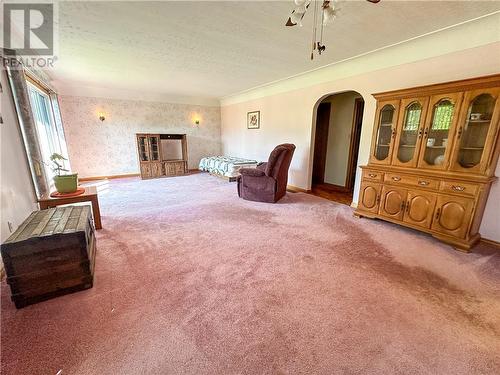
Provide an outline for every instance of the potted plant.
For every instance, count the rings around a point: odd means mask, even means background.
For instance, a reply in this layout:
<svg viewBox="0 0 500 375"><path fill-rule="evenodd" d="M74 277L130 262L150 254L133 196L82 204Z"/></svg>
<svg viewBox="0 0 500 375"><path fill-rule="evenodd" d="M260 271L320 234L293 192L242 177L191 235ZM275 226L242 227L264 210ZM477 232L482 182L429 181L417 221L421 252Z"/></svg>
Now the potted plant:
<svg viewBox="0 0 500 375"><path fill-rule="evenodd" d="M61 155L57 153L53 153L50 157L51 162L53 163L52 168L53 172L57 174L54 177L54 182L56 189L59 193L71 193L76 192L78 183L78 174L70 174L62 175L61 172L68 172L68 170L63 168L62 161L67 160L66 158Z"/></svg>

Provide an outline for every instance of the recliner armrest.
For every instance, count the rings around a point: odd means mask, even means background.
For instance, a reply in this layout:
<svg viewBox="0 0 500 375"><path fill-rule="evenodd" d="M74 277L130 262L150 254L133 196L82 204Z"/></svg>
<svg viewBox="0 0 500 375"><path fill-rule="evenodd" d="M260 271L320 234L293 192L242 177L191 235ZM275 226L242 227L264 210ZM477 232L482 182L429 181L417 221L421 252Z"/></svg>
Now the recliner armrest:
<svg viewBox="0 0 500 375"><path fill-rule="evenodd" d="M242 176L245 175L254 177L258 177L265 176L265 172L259 169L253 168L241 168L239 171L239 172Z"/></svg>
<svg viewBox="0 0 500 375"><path fill-rule="evenodd" d="M264 173L266 170L267 166L267 162L262 162L258 164L256 168L263 171Z"/></svg>

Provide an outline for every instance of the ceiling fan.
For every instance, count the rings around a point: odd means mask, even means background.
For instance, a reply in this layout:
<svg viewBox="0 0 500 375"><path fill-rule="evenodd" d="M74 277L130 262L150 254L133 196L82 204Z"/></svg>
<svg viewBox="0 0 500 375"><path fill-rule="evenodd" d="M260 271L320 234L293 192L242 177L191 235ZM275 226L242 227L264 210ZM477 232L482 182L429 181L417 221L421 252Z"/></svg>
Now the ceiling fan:
<svg viewBox="0 0 500 375"><path fill-rule="evenodd" d="M313 32L311 56L312 61L314 57L314 50L316 50L320 56L324 50L325 51L326 47L323 43L323 28L332 22L336 17L338 11L334 3L336 0L332 1L326 0L293 0L296 6L289 17L285 25L288 26L293 26L297 25L302 26L302 21L306 12L312 4L314 15ZM379 0L365 0L375 4L381 1ZM320 29L319 40L318 40L318 28Z"/></svg>

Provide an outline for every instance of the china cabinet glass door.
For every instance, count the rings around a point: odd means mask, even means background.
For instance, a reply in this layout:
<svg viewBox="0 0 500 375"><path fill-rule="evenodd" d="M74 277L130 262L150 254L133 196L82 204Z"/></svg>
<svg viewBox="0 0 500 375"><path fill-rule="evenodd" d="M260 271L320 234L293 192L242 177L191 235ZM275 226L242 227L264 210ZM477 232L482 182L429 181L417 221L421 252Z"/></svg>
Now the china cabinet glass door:
<svg viewBox="0 0 500 375"><path fill-rule="evenodd" d="M145 162L149 161L148 141L148 137L146 136L138 136L138 147L139 157L141 162Z"/></svg>
<svg viewBox="0 0 500 375"><path fill-rule="evenodd" d="M462 97L462 93L455 93L453 94L432 96L431 100L422 139L421 151L419 159L419 166L422 167L436 169L446 169L449 162L452 138L455 133L457 118L457 112L460 106L460 102Z"/></svg>
<svg viewBox="0 0 500 375"><path fill-rule="evenodd" d="M401 101L401 106L395 144L395 149L392 164L411 167L416 166L418 158L420 144L423 132L423 125L427 110L428 102L428 98L416 98L411 99L405 99Z"/></svg>
<svg viewBox="0 0 500 375"><path fill-rule="evenodd" d="M391 160L392 150L396 133L396 128L398 113L399 101L391 101L389 102L380 102L378 108L376 120L376 135L373 140L371 162L378 164L389 164Z"/></svg>
<svg viewBox="0 0 500 375"><path fill-rule="evenodd" d="M457 138L457 145L454 149L452 170L473 171L484 171L487 163L487 159L494 144L497 122L498 124L498 110L495 111L495 108L500 89L491 89L487 90L466 92L462 113L460 117Z"/></svg>
<svg viewBox="0 0 500 375"><path fill-rule="evenodd" d="M150 154L151 161L159 161L160 159L160 137L155 135L156 136L149 136Z"/></svg>

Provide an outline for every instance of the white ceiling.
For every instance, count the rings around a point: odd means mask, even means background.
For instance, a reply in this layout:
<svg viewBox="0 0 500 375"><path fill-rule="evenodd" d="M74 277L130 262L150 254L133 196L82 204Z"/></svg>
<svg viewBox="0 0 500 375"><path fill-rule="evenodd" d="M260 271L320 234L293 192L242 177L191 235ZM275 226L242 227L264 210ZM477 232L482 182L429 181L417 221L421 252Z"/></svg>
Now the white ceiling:
<svg viewBox="0 0 500 375"><path fill-rule="evenodd" d="M50 74L61 93L72 92L83 87L205 98L219 98L377 49L500 10L500 1L381 1L378 5L363 1L339 1L340 13L334 24L325 29L326 52L312 62L309 58L311 38L312 14L306 14L303 27L285 27L284 23L294 4L292 0L264 2L260 1L104 2L59 2L59 58L55 68Z"/></svg>

